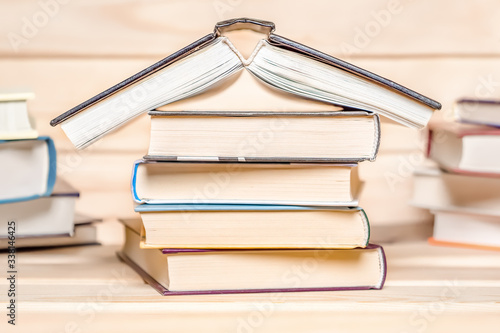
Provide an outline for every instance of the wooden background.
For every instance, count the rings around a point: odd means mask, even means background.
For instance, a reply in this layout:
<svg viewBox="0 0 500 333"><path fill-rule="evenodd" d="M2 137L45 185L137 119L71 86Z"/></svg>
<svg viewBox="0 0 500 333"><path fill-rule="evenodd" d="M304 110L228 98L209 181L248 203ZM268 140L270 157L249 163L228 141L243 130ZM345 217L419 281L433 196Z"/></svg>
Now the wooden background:
<svg viewBox="0 0 500 333"><path fill-rule="evenodd" d="M401 0L330 1L326 0L292 1L238 0L178 0L162 1L74 0L4 1L0 3L1 23L0 56L0 87L29 87L36 93L36 99L29 102L31 113L35 116L40 133L54 137L58 149L59 173L82 192L77 210L104 219L99 235L105 243L116 243L122 239L115 218L135 216L128 186L132 162L145 154L148 144L148 117L144 116L86 150L76 152L60 128L50 128L48 120L211 31L215 22L228 18L245 16L270 20L276 23L277 33L351 62L409 87L441 102L444 110L437 117L449 118L454 100L461 97L500 97L500 13L498 0L463 1ZM381 150L376 162L362 164L361 172L366 184L361 202L374 226L391 226L395 227L430 224L432 218L429 212L408 206L411 191L411 172L422 160L423 133L392 124L384 124ZM374 239L384 238L374 229Z"/></svg>

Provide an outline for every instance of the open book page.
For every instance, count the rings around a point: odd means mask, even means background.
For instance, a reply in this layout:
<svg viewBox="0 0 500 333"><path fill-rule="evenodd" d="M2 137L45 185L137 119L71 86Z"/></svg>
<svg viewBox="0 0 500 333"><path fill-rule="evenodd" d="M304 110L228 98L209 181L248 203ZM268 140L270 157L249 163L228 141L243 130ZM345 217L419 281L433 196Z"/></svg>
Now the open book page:
<svg viewBox="0 0 500 333"><path fill-rule="evenodd" d="M62 128L77 148L83 148L133 118L149 110L203 93L211 88L220 88L221 83L245 68L259 80L286 93L308 99L299 107L307 106L306 101L314 100L333 105L376 112L405 125L417 128L424 127L432 114L432 109L384 86L336 67L326 64L302 54L271 45L267 40L260 40L251 54L247 59L237 50L227 37L218 37L208 45L130 86L89 107L63 123ZM238 110L245 104L244 100L234 106ZM324 104L311 103L311 107L318 106L323 110ZM266 91L265 96L269 97L270 93ZM288 108L289 102L282 108ZM261 92L266 90L258 87ZM259 95L251 98L258 99ZM312 111L308 109L302 111Z"/></svg>

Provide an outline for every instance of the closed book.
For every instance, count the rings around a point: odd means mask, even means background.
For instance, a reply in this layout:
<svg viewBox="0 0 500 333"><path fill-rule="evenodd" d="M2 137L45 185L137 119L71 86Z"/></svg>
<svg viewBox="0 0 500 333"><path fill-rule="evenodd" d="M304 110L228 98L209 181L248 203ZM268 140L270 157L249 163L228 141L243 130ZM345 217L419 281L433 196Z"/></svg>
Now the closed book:
<svg viewBox="0 0 500 333"><path fill-rule="evenodd" d="M74 220L76 199L80 196L77 191L59 178L51 195L27 201L5 203L0 205L0 238L8 238L9 234L8 229L8 224L11 220L15 222L15 236L20 238L27 237L68 236L74 235Z"/></svg>
<svg viewBox="0 0 500 333"><path fill-rule="evenodd" d="M12 90L10 91L0 91L0 140L36 139L38 135L33 119L29 116L27 105L27 100L34 97L33 93L25 91L20 91Z"/></svg>
<svg viewBox="0 0 500 333"><path fill-rule="evenodd" d="M214 31L189 45L69 110L51 121L52 126L60 124L68 137L77 148L83 148L135 117L150 110L203 93L221 84L243 70L249 71L253 76L268 86L285 93L342 107L346 109L360 109L379 113L407 126L421 128L427 124L434 110L442 108L439 103L395 82L291 40L274 34L274 23L244 18L217 23ZM223 33L236 29L250 29L265 33L266 37L257 43L254 52L246 59ZM259 98L259 96L249 96L249 98Z"/></svg>
<svg viewBox="0 0 500 333"><path fill-rule="evenodd" d="M364 211L360 207L351 208L308 206L230 204L226 205L210 204L187 204L183 205L167 204L141 204L134 209L141 215L145 231L145 236L142 246L146 248L205 248L209 249L226 248L309 248L346 248L366 247L369 241L370 229L368 219Z"/></svg>
<svg viewBox="0 0 500 333"><path fill-rule="evenodd" d="M429 135L428 156L443 168L450 171L458 173L476 174L486 176L500 176L500 142L500 128L456 123L441 123L432 126Z"/></svg>
<svg viewBox="0 0 500 333"><path fill-rule="evenodd" d="M414 174L414 186L411 204L415 206L432 210L438 210L453 211L473 214L488 215L500 217L500 178L495 178L466 174L456 174L440 170L436 168L418 168Z"/></svg>
<svg viewBox="0 0 500 333"><path fill-rule="evenodd" d="M358 175L358 168L356 164L321 164L305 163L301 164L281 163L246 163L186 161L170 162L161 162L140 160L134 164L131 185L133 198L137 203L160 204L170 203L183 204L195 203L240 204L278 204L301 205L342 206L357 206L362 183Z"/></svg>
<svg viewBox="0 0 500 333"><path fill-rule="evenodd" d="M435 216L433 237L429 240L432 244L441 245L459 246L482 249L491 249L500 250L500 217L451 211L434 211Z"/></svg>
<svg viewBox="0 0 500 333"><path fill-rule="evenodd" d="M17 140L9 141L0 141L0 175L0 204L5 203L10 203L35 199L40 197L49 196L52 192L55 183L57 166L56 163L56 151L53 141L48 137L40 137L36 139Z"/></svg>
<svg viewBox="0 0 500 333"><path fill-rule="evenodd" d="M151 111L151 137L147 160L191 160L257 162L307 162L352 163L376 158L380 140L380 127L378 115L367 112L265 112L203 112L193 111L177 112Z"/></svg>
<svg viewBox="0 0 500 333"><path fill-rule="evenodd" d="M367 248L346 250L302 250L298 249L282 250L222 250L204 251L197 249L182 250L176 249L140 249L139 244L140 236L135 229L125 227L126 237L124 246L118 256L130 266L149 284L164 296L173 295L214 294L280 292L347 290L381 289L385 281L386 269L385 256L382 247L370 244ZM300 274L296 270L304 271L314 271L306 274Z"/></svg>
<svg viewBox="0 0 500 333"><path fill-rule="evenodd" d="M7 249L12 246L8 243L14 244L16 249L16 250L23 249L28 249L32 250L36 249L60 247L76 246L91 245L95 245L99 244L97 237L97 228L95 223L101 221L91 218L75 214L74 221L74 231L72 236L68 235L50 235L34 237L16 237L15 244L9 238L0 238L0 249Z"/></svg>
<svg viewBox="0 0 500 333"><path fill-rule="evenodd" d="M500 100L486 99L460 99L455 105L454 110L457 120L464 123L493 126L496 127L500 127Z"/></svg>

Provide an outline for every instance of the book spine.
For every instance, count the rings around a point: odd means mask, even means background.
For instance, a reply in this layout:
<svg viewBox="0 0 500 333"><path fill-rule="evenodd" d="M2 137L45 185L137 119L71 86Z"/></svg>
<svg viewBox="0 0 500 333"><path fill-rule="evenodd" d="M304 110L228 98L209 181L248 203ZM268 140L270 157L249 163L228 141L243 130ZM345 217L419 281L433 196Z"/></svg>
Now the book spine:
<svg viewBox="0 0 500 333"><path fill-rule="evenodd" d="M145 161L142 160L138 160L134 162L133 167L131 179L131 187L130 185L133 201L140 204L145 203L145 201L140 199L137 193L137 173L139 165Z"/></svg>
<svg viewBox="0 0 500 333"><path fill-rule="evenodd" d="M45 193L41 196L49 196L52 194L56 180L57 172L57 154L54 142L50 137L43 136L38 138L40 140L44 140L47 145L49 161L49 170L47 180L47 187Z"/></svg>

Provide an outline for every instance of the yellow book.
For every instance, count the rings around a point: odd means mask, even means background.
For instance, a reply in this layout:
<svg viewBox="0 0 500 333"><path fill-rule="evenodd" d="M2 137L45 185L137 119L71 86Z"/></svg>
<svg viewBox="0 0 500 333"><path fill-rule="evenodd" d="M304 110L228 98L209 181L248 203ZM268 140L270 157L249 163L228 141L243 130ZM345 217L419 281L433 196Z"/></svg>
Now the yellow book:
<svg viewBox="0 0 500 333"><path fill-rule="evenodd" d="M27 100L34 97L33 93L21 91L7 91L3 92L0 92L0 140L34 139L38 137L38 133L35 128L34 120L29 115L27 107Z"/></svg>

